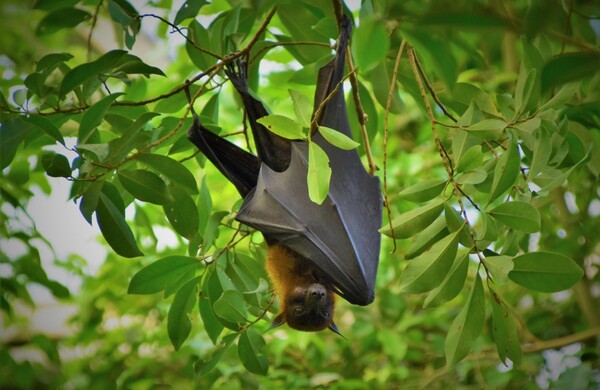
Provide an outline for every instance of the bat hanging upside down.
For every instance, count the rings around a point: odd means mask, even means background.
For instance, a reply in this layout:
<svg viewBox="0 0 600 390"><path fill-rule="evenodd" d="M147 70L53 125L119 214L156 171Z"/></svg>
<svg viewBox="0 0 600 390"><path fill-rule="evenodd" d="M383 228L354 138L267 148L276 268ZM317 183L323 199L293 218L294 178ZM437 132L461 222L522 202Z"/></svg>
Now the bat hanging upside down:
<svg viewBox="0 0 600 390"><path fill-rule="evenodd" d="M256 121L269 114L263 104L248 91L247 69L245 63L237 62L226 67L226 74L241 97L255 141L258 157L213 133L200 124L198 116L194 113L194 123L188 132L188 137L238 190L244 200L235 220L261 231L269 248L266 266L280 301L281 311L271 324L271 328L287 323L292 328L304 331L316 331L328 328L338 333L333 317L336 293L352 304L366 305L374 301L374 287L379 258L381 214L382 203L379 180L366 172L356 151L342 150L328 143L316 129L311 129L312 142L316 142L328 155L332 172L328 197L320 206L309 199L307 183L308 145L306 141L290 141L271 132ZM335 57L319 71L315 95L313 115L329 95L343 79L345 58L351 27L350 19L344 15L340 28L340 34ZM316 122L351 137L343 89L339 88L321 109Z"/></svg>

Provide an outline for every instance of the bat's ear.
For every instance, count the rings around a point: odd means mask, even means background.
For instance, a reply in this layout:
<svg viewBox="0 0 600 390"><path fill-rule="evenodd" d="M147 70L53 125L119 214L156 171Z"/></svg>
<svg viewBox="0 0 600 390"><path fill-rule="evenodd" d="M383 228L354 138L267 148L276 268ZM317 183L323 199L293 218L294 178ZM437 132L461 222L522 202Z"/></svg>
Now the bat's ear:
<svg viewBox="0 0 600 390"><path fill-rule="evenodd" d="M340 332L337 327L335 323L333 321L329 326L328 328L335 333L345 339L346 339Z"/></svg>
<svg viewBox="0 0 600 390"><path fill-rule="evenodd" d="M276 316L274 320L272 321L270 326L269 327L265 332L265 333L282 325L286 323L286 319L285 318L284 313L280 313L280 314Z"/></svg>

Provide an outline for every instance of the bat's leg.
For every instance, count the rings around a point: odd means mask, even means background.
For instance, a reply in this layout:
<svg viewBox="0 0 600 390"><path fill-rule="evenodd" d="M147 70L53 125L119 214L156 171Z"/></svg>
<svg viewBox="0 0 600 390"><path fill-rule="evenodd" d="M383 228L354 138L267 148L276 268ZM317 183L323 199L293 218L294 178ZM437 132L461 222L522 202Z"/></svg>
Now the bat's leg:
<svg viewBox="0 0 600 390"><path fill-rule="evenodd" d="M289 165L291 156L291 141L283 138L271 132L262 125L257 122L257 120L269 114L262 102L254 97L250 92L248 88L247 69L247 64L241 61L236 61L226 67L225 71L228 77L242 98L243 103L246 111L257 149L259 159L266 164L272 169L280 172L286 170Z"/></svg>
<svg viewBox="0 0 600 390"><path fill-rule="evenodd" d="M260 163L257 157L225 139L213 133L200 124L198 117L194 114L194 122L188 131L187 136L190 140L219 170L237 189L244 198L256 185L260 167Z"/></svg>

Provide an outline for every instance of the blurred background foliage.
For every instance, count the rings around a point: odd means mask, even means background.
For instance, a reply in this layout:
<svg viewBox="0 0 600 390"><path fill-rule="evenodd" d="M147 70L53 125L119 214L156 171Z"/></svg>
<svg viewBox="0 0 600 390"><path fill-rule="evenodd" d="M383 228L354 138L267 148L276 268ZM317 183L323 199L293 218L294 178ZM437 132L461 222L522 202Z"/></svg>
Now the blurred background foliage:
<svg viewBox="0 0 600 390"><path fill-rule="evenodd" d="M0 86L1 238L0 276L2 323L0 354L0 388L283 388L543 388L596 389L599 382L598 334L600 330L599 292L600 170L599 3L585 0L444 1L349 0L343 7L357 22L351 46L362 110L357 116L355 97L346 86L351 123L366 166L370 156L381 178L386 173L391 218L403 236L383 239L375 304L355 308L340 299L335 321L347 340L330 333L310 334L281 329L264 333L275 310L262 268L264 245L262 238L232 221L240 202L236 190L188 143L184 133L192 122L183 86L188 79L196 110L211 128L247 147L240 105L224 75L210 73L218 68L214 55L223 59L241 49L251 58L250 83L272 112L294 117L288 87L312 97L317 69L328 60L337 31L336 16L331 2L255 0L178 1L74 0L4 0L1 5L0 66L3 76ZM436 302L430 294L408 294L422 287L408 284L401 276L413 257L454 231L462 247L473 249L469 234L476 234L486 259L472 257L457 290ZM84 219L102 230L101 249L71 241L73 254L66 254L37 230L44 213L29 213L34 198L52 195L68 182L70 187L60 207L80 207ZM565 254L584 270L584 277L570 290L542 294L546 282L522 280L510 275L515 258L532 250ZM470 303L481 277L484 281L486 309L464 323L466 340L467 348L447 369L448 334L457 335L451 324ZM435 214L407 227L403 216L435 197L446 200L442 218ZM31 325L38 312L43 311L42 325L56 316L67 320L55 331ZM413 49L429 85L419 86L408 52ZM501 335L492 317L493 307L511 321ZM168 190L140 192L135 183L168 185ZM370 153L366 152L358 118L365 114ZM453 193L449 172L464 192L462 209ZM507 198L517 205L503 218L498 208ZM424 182L432 183L411 196L402 191ZM518 161L514 172L496 166L511 159ZM139 157L147 152L173 158L169 161ZM429 113L421 94L427 88L433 111ZM552 270L564 257L553 257L544 266ZM461 233L467 216L476 232ZM518 334L523 354L515 349L511 332ZM567 270L548 284L574 276ZM401 42L407 43L395 70ZM53 223L60 232L63 221L58 217ZM433 93L449 114L432 100ZM483 223L490 214L497 222Z"/></svg>

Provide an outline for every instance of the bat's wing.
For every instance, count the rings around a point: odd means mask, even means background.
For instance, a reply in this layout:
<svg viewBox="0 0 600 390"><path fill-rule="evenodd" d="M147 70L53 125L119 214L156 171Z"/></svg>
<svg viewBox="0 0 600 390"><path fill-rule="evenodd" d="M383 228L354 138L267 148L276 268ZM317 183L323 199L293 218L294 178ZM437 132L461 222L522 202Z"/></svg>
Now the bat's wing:
<svg viewBox="0 0 600 390"><path fill-rule="evenodd" d="M236 61L225 68L225 72L242 99L255 142L259 159L273 170L280 172L288 168L290 160L290 153L291 141L283 138L273 133L256 121L269 114L266 108L261 101L255 98L248 88L247 67L247 63L240 61Z"/></svg>
<svg viewBox="0 0 600 390"><path fill-rule="evenodd" d="M345 151L328 144L318 133L312 137L328 154L332 171L329 196L320 206L309 200L306 180L307 174L307 143L297 141L291 145L291 160L288 168L282 172L277 172L262 163L256 188L246 197L237 217L239 221L256 228L272 240L280 242L316 264L331 281L340 295L353 304L366 305L374 300L374 287L379 255L380 237L378 230L381 224L381 210L382 204L379 180L366 172L356 151ZM343 78L345 52L350 31L350 22L346 17L342 25L342 32L336 57L320 70L315 101L317 108ZM343 92L341 87L324 108L317 123L330 127L350 136L350 132Z"/></svg>
<svg viewBox="0 0 600 390"><path fill-rule="evenodd" d="M198 117L194 114L194 122L188 131L187 136L191 141L219 170L237 189L243 198L256 186L260 168L260 162L258 158L230 142L213 133L200 124Z"/></svg>

